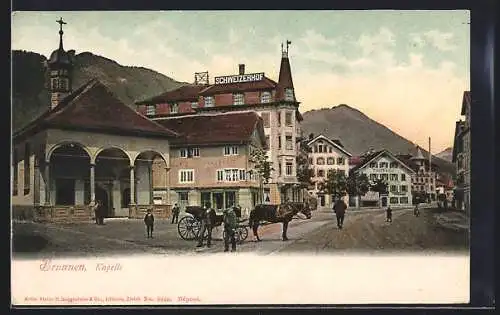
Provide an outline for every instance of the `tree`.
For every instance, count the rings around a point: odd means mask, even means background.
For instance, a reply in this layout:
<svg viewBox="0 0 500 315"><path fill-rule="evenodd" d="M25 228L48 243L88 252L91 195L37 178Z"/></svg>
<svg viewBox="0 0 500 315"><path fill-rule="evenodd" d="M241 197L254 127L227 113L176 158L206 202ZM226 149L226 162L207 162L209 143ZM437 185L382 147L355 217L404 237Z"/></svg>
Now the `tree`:
<svg viewBox="0 0 500 315"><path fill-rule="evenodd" d="M271 176L271 172L274 171L271 163L268 159L266 152L262 148L258 148L251 151L249 160L253 165L253 169L248 172L251 174L257 174L259 181L259 199L262 204L263 202L263 185L269 183Z"/></svg>
<svg viewBox="0 0 500 315"><path fill-rule="evenodd" d="M340 170L329 170L328 173L327 178L324 184L322 185L326 193L330 195L335 199L341 198L347 194L347 180L344 171Z"/></svg>
<svg viewBox="0 0 500 315"><path fill-rule="evenodd" d="M362 173L352 173L347 179L347 192L348 194L356 197L357 198L364 195L369 191L370 187L370 183L366 174ZM359 201L357 204L358 204L359 207Z"/></svg>
<svg viewBox="0 0 500 315"><path fill-rule="evenodd" d="M387 194L388 192L388 185L386 181L382 179L377 178L370 186L370 189L375 192L377 192L380 194Z"/></svg>

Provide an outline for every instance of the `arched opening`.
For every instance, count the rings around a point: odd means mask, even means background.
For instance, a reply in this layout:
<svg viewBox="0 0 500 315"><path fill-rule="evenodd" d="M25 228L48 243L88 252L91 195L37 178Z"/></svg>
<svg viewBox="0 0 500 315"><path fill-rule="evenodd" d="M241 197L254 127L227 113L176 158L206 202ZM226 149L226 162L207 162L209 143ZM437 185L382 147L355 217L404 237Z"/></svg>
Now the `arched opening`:
<svg viewBox="0 0 500 315"><path fill-rule="evenodd" d="M130 195L124 196L122 192L125 189L130 189L130 158L122 149L116 148L105 148L96 155L95 164L95 178L96 200L100 200L104 208L105 217L124 217L128 216L128 206L131 201ZM129 197L125 200L122 198Z"/></svg>
<svg viewBox="0 0 500 315"><path fill-rule="evenodd" d="M86 184L90 178L90 157L85 148L81 145L77 143L66 143L59 146L52 151L49 156L49 173L45 172L43 179L49 185L42 185L42 189L49 189L49 194L40 194L41 198L45 197L50 199L50 203L57 205L84 205L90 203L90 188Z"/></svg>
<svg viewBox="0 0 500 315"><path fill-rule="evenodd" d="M167 164L166 162L161 154L151 150L142 152L137 156L134 162L137 186L136 187L137 204L165 204L169 201L168 192Z"/></svg>

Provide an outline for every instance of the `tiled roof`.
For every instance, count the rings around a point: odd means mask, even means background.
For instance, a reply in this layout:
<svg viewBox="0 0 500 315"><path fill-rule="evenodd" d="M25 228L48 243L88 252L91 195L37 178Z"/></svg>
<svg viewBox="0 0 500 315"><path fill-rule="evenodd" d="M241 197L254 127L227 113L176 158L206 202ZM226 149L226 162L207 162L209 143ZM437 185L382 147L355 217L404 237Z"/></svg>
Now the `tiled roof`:
<svg viewBox="0 0 500 315"><path fill-rule="evenodd" d="M142 101L136 102L137 105L148 104L154 104L175 102L186 101L194 101L192 102L198 101L198 93L208 87L208 85L186 85L178 88L150 98Z"/></svg>
<svg viewBox="0 0 500 315"><path fill-rule="evenodd" d="M355 172L366 165L368 163L375 158L380 155L384 153L385 153L393 158L397 161L401 163L409 169L413 171L415 171L415 170L412 166L411 161L410 163L404 160L402 160L397 156L394 155L387 150L383 149L385 150L379 150L362 157L362 162L358 164L351 169L351 172Z"/></svg>
<svg viewBox="0 0 500 315"><path fill-rule="evenodd" d="M265 138L262 120L256 112L252 111L241 111L239 112L233 112L214 114L203 114L187 115L176 117L169 117L154 119L161 125L182 135L182 137L171 141L172 144L200 145L219 144L231 144L244 143L250 140L253 133L256 127L264 143Z"/></svg>
<svg viewBox="0 0 500 315"><path fill-rule="evenodd" d="M276 92L276 99L279 100L284 100L285 96L285 92L284 92L286 88L294 88L293 83L291 72L291 69L288 57L282 57L281 61L278 84Z"/></svg>
<svg viewBox="0 0 500 315"><path fill-rule="evenodd" d="M176 137L179 135L168 129L140 114L119 100L110 90L97 80L91 80L62 100L57 106L49 110L36 119L27 126L14 135L15 138L47 128L55 128L120 134L127 135L143 135L169 137Z"/></svg>
<svg viewBox="0 0 500 315"><path fill-rule="evenodd" d="M227 93L240 92L262 90L268 90L275 89L277 85L276 82L266 77L259 81L237 83L221 84L217 84L211 85L200 92L199 94L205 96L222 93Z"/></svg>

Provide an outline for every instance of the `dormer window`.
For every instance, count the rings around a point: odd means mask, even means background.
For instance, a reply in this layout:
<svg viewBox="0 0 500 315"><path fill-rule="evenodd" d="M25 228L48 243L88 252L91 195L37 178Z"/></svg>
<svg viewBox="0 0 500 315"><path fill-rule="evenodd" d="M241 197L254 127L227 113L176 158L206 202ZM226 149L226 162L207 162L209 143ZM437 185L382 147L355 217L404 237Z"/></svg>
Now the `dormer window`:
<svg viewBox="0 0 500 315"><path fill-rule="evenodd" d="M154 105L147 105L146 108L146 114L147 116L151 116L156 114L156 106Z"/></svg>
<svg viewBox="0 0 500 315"><path fill-rule="evenodd" d="M285 91L285 100L288 101L292 101L294 100L294 96L293 89L289 88L286 88Z"/></svg>
<svg viewBox="0 0 500 315"><path fill-rule="evenodd" d="M173 103L172 105L171 103L171 113L174 114L178 113L179 108L177 103Z"/></svg>
<svg viewBox="0 0 500 315"><path fill-rule="evenodd" d="M267 92L262 92L261 95L261 103L269 103L271 100L271 93L266 91Z"/></svg>
<svg viewBox="0 0 500 315"><path fill-rule="evenodd" d="M213 107L215 105L214 102L214 97L212 96L206 96L205 99L205 107Z"/></svg>
<svg viewBox="0 0 500 315"><path fill-rule="evenodd" d="M242 93L236 93L234 94L233 95L233 105L243 105L244 103L244 94Z"/></svg>

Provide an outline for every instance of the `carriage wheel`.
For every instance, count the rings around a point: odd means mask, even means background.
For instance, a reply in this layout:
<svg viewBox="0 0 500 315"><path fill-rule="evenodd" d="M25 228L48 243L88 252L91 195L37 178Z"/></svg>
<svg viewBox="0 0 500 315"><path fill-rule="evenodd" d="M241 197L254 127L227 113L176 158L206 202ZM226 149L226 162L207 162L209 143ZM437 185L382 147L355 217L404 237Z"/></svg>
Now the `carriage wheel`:
<svg viewBox="0 0 500 315"><path fill-rule="evenodd" d="M247 227L240 227L238 231L239 239L240 243L246 240L248 236L248 231Z"/></svg>
<svg viewBox="0 0 500 315"><path fill-rule="evenodd" d="M194 218L187 216L178 221L178 232L181 238L185 240L191 240L195 239L199 230L199 226L197 229L197 223L198 223Z"/></svg>

